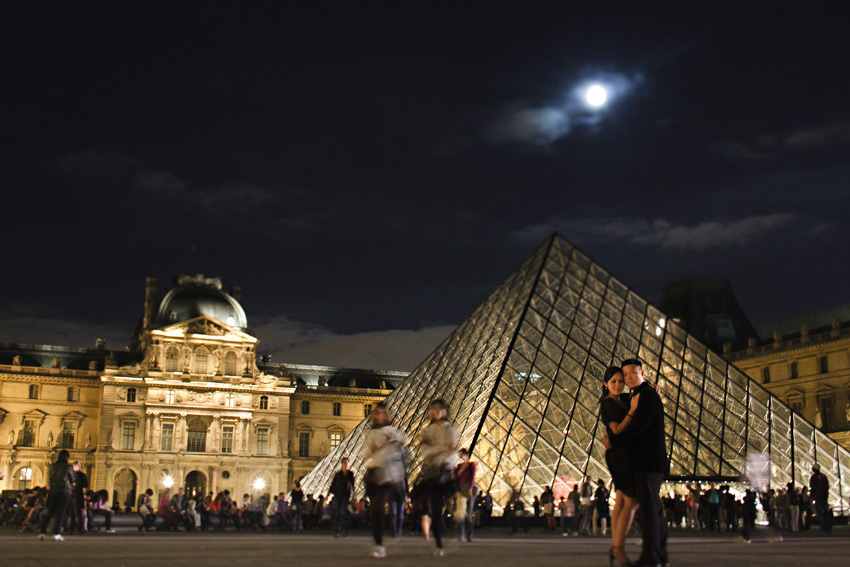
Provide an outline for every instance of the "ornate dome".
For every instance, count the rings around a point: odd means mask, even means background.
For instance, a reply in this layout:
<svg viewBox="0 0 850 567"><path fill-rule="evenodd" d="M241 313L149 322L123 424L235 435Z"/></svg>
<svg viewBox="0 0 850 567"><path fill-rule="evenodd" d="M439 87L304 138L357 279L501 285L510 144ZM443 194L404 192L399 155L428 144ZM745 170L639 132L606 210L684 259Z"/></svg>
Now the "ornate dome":
<svg viewBox="0 0 850 567"><path fill-rule="evenodd" d="M247 329L247 319L244 311L238 301L221 289L221 282L219 278L206 278L202 275L192 276L181 275L177 279L177 283L175 287L169 290L161 301L157 317L158 327L192 319L201 316L206 316L216 320L228 326L240 329Z"/></svg>

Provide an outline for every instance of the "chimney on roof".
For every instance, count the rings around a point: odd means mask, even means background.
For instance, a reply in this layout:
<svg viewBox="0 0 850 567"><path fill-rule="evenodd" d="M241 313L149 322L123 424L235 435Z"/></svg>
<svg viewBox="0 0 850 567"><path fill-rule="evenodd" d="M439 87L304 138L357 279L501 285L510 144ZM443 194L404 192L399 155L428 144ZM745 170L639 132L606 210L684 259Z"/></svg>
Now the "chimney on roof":
<svg viewBox="0 0 850 567"><path fill-rule="evenodd" d="M104 338L97 338L95 342L95 348L98 350L105 350L106 343L106 339Z"/></svg>
<svg viewBox="0 0 850 567"><path fill-rule="evenodd" d="M158 284L157 278L151 277L146 277L145 293L145 297L143 323L143 331L149 330L153 325L156 308L156 296Z"/></svg>
<svg viewBox="0 0 850 567"><path fill-rule="evenodd" d="M241 301L241 286L239 285L231 285L229 294L237 301Z"/></svg>

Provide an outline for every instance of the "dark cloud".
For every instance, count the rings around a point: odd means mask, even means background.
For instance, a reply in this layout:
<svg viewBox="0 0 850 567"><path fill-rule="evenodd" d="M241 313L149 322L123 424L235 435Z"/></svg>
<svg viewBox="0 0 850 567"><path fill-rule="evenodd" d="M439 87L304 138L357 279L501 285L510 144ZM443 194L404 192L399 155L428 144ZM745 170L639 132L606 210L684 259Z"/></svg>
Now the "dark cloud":
<svg viewBox="0 0 850 567"><path fill-rule="evenodd" d="M407 371L411 371L456 328L450 325L428 327L417 330L391 330L346 334L341 334L321 326L293 320L285 316L270 317L255 317L252 322L252 331L261 341L259 352L273 355L273 360L294 363Z"/></svg>
<svg viewBox="0 0 850 567"><path fill-rule="evenodd" d="M675 223L666 219L644 220L631 217L614 217L610 216L563 219L552 219L548 223L523 228L515 234L522 239L532 242L542 240L547 235L556 231L577 242L596 242L600 244L617 243L635 246L651 247L663 251L700 251L745 245L759 238L784 228L797 219L797 215L789 213L776 213L765 215L758 215L732 220L716 220L700 222L689 226Z"/></svg>
<svg viewBox="0 0 850 567"><path fill-rule="evenodd" d="M96 339L101 338L106 339L108 348L121 349L127 344L132 333L132 328L125 325L100 323L89 319L74 318L53 307L41 304L30 304L14 303L0 309L0 327L2 331L1 342L65 346L79 348L94 348Z"/></svg>

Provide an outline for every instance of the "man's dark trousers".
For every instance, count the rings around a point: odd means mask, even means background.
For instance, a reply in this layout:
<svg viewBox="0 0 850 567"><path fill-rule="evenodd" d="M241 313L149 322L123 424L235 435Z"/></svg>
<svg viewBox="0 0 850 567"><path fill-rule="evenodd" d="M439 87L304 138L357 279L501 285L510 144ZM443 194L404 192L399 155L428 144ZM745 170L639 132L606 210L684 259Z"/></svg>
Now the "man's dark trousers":
<svg viewBox="0 0 850 567"><path fill-rule="evenodd" d="M638 470L635 474L636 484L636 496L640 507L643 532L643 547L640 559L641 563L655 564L659 563L664 564L669 563L666 551L667 535L667 528L662 503L659 495L661 486L665 475L661 473L652 473Z"/></svg>

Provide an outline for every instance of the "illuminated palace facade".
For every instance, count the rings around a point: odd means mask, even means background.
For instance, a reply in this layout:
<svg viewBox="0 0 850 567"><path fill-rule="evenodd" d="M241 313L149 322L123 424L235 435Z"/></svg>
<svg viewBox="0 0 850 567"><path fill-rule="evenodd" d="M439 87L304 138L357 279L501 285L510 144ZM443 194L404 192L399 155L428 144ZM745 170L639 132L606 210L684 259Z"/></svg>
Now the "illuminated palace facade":
<svg viewBox="0 0 850 567"><path fill-rule="evenodd" d="M129 350L109 351L102 342L92 349L0 344L0 469L7 473L0 485L3 490L45 485L48 467L62 447L69 450L72 460L80 461L93 489L107 489L120 505L131 502L139 490L159 490L171 481L191 492L276 493L289 489L294 481L307 473L349 433L375 405L405 379L407 374L303 365L273 365L268 358L257 360L258 337L251 335L237 289L225 294L218 279L181 276L160 299L155 278L147 278L144 314Z"/></svg>
<svg viewBox="0 0 850 567"><path fill-rule="evenodd" d="M761 341L752 339L745 349L727 352L726 357L766 389L787 403L794 412L808 420L850 451L850 322L847 318L848 307L834 313L824 312L827 317L810 318L811 326L802 322L794 329L775 330L772 337Z"/></svg>

